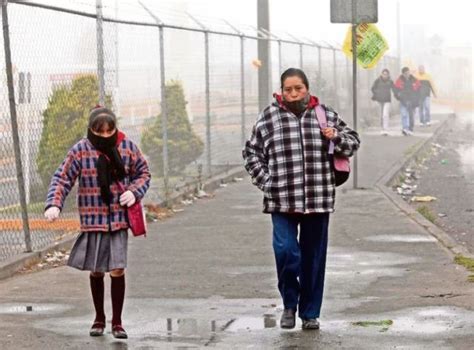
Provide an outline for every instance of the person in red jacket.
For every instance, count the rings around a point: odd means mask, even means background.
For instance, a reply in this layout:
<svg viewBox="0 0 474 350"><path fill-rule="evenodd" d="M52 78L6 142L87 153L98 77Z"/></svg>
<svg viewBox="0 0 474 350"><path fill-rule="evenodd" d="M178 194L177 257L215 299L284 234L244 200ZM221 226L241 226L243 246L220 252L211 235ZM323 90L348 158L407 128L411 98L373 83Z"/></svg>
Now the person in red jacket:
<svg viewBox="0 0 474 350"><path fill-rule="evenodd" d="M90 271L90 287L96 314L95 319L89 333L92 336L100 336L104 334L106 318L104 311L104 273L109 272L111 277L112 321L112 333L115 338L128 338L127 334L122 325L121 317L125 293L125 269L127 265L128 227L125 208L131 206L145 195L150 183L150 174L147 163L137 146L121 132L117 128L117 121L113 111L99 106L90 111L87 136L76 143L69 151L66 157L54 174L49 187L44 216L51 222L58 218L68 194L79 177L78 200L78 208L80 216L81 232L72 248L68 262L69 266L82 270ZM117 181L122 183L127 190L121 194Z"/></svg>
<svg viewBox="0 0 474 350"><path fill-rule="evenodd" d="M395 96L400 102L400 112L402 123L402 132L404 136L412 135L414 128L414 112L419 103L419 96L420 82L410 73L410 69L407 67L402 67L402 73L396 81L394 85Z"/></svg>

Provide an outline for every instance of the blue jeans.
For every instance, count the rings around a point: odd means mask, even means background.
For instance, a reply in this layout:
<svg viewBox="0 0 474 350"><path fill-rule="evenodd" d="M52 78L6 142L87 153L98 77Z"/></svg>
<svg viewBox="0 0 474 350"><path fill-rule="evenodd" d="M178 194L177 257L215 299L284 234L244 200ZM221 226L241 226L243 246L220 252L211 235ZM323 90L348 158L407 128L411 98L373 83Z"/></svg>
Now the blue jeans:
<svg viewBox="0 0 474 350"><path fill-rule="evenodd" d="M420 123L424 124L430 122L431 122L430 107L430 96L425 96L427 97L422 98L420 102L419 111L420 119Z"/></svg>
<svg viewBox="0 0 474 350"><path fill-rule="evenodd" d="M402 121L402 129L404 130L408 130L413 131L414 129L414 108L409 105L407 105L400 103L400 113Z"/></svg>
<svg viewBox="0 0 474 350"><path fill-rule="evenodd" d="M298 309L300 318L305 319L316 318L320 316L323 295L328 235L329 213L307 215L295 214L272 213L273 229L273 246L276 262L278 278L278 286L285 309ZM298 240L298 225L300 226L299 241Z"/></svg>

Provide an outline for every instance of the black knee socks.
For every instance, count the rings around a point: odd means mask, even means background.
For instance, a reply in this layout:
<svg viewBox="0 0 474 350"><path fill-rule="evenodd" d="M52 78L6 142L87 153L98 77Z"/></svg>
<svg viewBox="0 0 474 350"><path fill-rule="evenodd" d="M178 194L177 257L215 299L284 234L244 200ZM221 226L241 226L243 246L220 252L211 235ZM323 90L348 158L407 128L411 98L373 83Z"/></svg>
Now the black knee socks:
<svg viewBox="0 0 474 350"><path fill-rule="evenodd" d="M112 326L117 325L121 325L122 323L121 316L124 302L125 290L125 276L123 275L119 277L115 277L111 276L111 289L112 309L113 311Z"/></svg>
<svg viewBox="0 0 474 350"><path fill-rule="evenodd" d="M104 302L104 276L97 277L90 275L90 284L92 296L96 314L95 322L100 322L105 323Z"/></svg>

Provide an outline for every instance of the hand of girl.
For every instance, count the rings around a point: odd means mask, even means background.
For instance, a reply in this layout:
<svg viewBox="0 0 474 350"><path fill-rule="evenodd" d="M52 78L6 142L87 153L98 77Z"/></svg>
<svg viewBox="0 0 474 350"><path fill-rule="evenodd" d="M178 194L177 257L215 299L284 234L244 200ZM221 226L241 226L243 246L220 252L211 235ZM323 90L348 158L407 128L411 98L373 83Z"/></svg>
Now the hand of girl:
<svg viewBox="0 0 474 350"><path fill-rule="evenodd" d="M121 195L119 199L120 203L120 205L129 207L133 205L136 201L135 195L130 191L128 190Z"/></svg>
<svg viewBox="0 0 474 350"><path fill-rule="evenodd" d="M55 206L51 206L51 207L47 209L44 213L45 218L50 222L54 221L55 220L59 217L60 211L60 209L59 208Z"/></svg>

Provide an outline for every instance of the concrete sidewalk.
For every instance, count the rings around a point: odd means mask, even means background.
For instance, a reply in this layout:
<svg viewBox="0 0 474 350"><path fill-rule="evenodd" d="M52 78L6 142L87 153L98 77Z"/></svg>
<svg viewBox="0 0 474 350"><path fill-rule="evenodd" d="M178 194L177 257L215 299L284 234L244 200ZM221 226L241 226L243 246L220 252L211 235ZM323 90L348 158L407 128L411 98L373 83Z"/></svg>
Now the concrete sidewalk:
<svg viewBox="0 0 474 350"><path fill-rule="evenodd" d="M261 213L261 194L246 179L217 191L215 197L201 200L166 221L150 225L150 235L145 239L130 237L128 287L123 320L130 337L127 341L116 341L109 333L99 339L89 338L88 330L93 319L93 309L89 294L88 274L63 267L26 275L19 275L0 282L0 335L3 349L155 349L212 347L216 348L297 349L387 349L398 348L421 349L471 349L474 338L474 287L467 282L467 272L453 263L451 255L433 237L396 207L385 195L373 186L433 133L446 120L446 115L437 115L433 127L420 129L411 137L403 137L396 124L389 137L380 136L377 130L364 132L359 157L359 185L366 189L351 190L351 182L338 192L336 212L331 218L330 244L325 294L320 332L301 331L299 323L293 331L282 331L278 326L281 307L276 285L276 275L272 250L270 217ZM352 324L365 321L380 322L366 327ZM111 318L109 297L106 297L106 315Z"/></svg>

